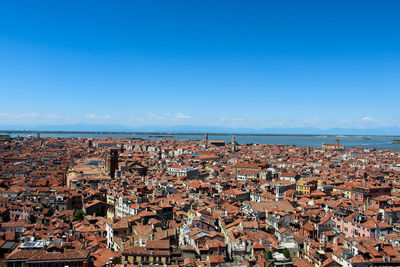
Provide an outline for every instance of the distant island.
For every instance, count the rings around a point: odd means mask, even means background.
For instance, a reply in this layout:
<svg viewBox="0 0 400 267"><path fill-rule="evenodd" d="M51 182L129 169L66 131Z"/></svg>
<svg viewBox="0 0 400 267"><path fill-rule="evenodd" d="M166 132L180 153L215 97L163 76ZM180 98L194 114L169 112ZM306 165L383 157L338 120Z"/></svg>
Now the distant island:
<svg viewBox="0 0 400 267"><path fill-rule="evenodd" d="M400 144L400 139L395 139L397 140L393 140L392 143L393 144Z"/></svg>

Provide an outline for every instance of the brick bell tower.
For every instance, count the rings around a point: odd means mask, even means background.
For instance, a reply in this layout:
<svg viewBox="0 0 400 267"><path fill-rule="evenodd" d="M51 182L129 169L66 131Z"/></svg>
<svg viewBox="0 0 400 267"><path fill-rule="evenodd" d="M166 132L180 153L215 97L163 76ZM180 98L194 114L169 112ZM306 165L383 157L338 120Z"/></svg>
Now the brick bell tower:
<svg viewBox="0 0 400 267"><path fill-rule="evenodd" d="M112 178L115 178L115 173L117 169L118 171L118 162L119 156L118 149L111 149L107 155L106 158L106 171L109 172L109 176Z"/></svg>

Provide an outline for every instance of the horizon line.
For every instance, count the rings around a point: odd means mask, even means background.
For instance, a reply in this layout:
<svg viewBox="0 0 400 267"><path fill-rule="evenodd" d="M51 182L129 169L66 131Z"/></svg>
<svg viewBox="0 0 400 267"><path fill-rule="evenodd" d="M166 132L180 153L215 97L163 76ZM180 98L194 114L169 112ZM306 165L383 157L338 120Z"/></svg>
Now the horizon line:
<svg viewBox="0 0 400 267"><path fill-rule="evenodd" d="M392 137L396 137L400 136L400 134L394 134L390 135L386 134L315 134L309 133L311 134L279 133L228 133L230 132L222 133L215 133L206 131L201 133L199 132L160 132L135 131L129 132L131 131L89 131L67 130L0 130L0 133L8 133L6 134L15 133L54 133L77 134L115 134L119 135L130 134L135 135L140 134L144 135L159 134L172 136L175 135L195 135L201 136L205 134L211 135L222 136L226 135L243 136L328 136L337 137L344 136L342 137L353 136L361 136L366 137L371 136Z"/></svg>

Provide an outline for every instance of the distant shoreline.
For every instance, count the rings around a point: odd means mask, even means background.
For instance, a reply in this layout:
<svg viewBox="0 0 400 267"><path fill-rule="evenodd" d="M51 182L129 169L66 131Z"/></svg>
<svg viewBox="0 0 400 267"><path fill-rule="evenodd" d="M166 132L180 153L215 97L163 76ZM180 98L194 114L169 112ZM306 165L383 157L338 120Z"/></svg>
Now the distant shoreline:
<svg viewBox="0 0 400 267"><path fill-rule="evenodd" d="M126 132L118 131L120 132L108 131L47 131L25 130L0 130L0 133L5 133L10 134L14 133L16 134L20 133L27 134L34 134L38 133L49 134L103 134L126 135L154 135L166 137L181 136L204 136L205 133L194 132L192 133L166 132ZM341 137L367 137L371 136L380 137L396 137L400 136L400 135L376 135L370 134L366 135L354 134L308 134L267 134L269 133L261 134L239 133L217 133L207 132L208 135L219 136L233 135L238 136L288 136L311 137Z"/></svg>

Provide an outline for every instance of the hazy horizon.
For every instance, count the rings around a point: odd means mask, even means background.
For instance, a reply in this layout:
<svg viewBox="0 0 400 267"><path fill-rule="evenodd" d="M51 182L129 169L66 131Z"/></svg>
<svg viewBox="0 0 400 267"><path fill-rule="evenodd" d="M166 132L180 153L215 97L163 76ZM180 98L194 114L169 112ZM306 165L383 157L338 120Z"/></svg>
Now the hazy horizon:
<svg viewBox="0 0 400 267"><path fill-rule="evenodd" d="M323 129L315 127L293 127L289 128L285 127L267 128L214 127L210 126L183 125L167 126L133 126L113 125L91 124L62 124L60 125L0 125L0 131L20 131L33 132L37 131L48 132L104 132L127 133L159 133L182 134L204 134L204 132L218 134L237 134L276 135L355 135L400 136L400 127L363 128L329 128Z"/></svg>

